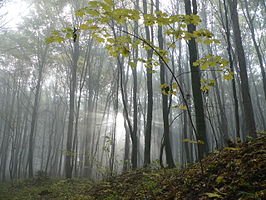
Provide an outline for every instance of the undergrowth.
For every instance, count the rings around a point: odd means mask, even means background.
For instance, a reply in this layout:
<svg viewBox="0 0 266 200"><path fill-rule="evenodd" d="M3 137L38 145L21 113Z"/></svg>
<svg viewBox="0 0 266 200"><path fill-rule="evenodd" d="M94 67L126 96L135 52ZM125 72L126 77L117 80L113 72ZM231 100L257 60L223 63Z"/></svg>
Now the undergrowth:
<svg viewBox="0 0 266 200"><path fill-rule="evenodd" d="M266 135L257 139L231 147L224 148L223 150L214 152L201 161L204 167L204 173L202 174L199 164L195 164L184 170L148 168L131 171L112 178L108 181L103 181L97 184L93 184L89 181L84 179L60 180L51 179L44 174L41 174L35 178L11 183L0 184L0 199L3 200L62 200L121 200L182 200L197 200L214 199L237 200L262 200L266 199Z"/></svg>

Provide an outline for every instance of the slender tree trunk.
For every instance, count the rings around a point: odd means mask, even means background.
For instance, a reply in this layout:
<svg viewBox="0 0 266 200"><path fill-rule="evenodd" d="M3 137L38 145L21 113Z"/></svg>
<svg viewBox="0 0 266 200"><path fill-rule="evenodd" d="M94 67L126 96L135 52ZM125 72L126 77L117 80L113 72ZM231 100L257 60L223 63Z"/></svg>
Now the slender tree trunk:
<svg viewBox="0 0 266 200"><path fill-rule="evenodd" d="M35 143L34 138L35 129L37 125L38 112L40 95L42 78L43 74L43 70L45 63L46 56L48 51L48 45L46 45L43 55L40 56L39 70L36 88L34 103L33 107L33 111L32 116L30 133L29 138L29 148L28 152L29 178L32 178L33 176L34 168L33 170L33 165L34 147Z"/></svg>
<svg viewBox="0 0 266 200"><path fill-rule="evenodd" d="M171 168L175 167L175 166L172 153L170 137L169 115L169 113L168 96L163 94L162 95L162 108L163 112L164 136L164 143L166 155L166 161L169 168ZM160 80L161 84L165 84L166 83L165 76L166 76L164 63L162 62L164 61L160 60ZM163 35L162 26L159 26L158 29L158 39L159 47L160 49L164 49L163 40ZM156 10L159 11L159 0L156 0Z"/></svg>
<svg viewBox="0 0 266 200"><path fill-rule="evenodd" d="M256 137L256 129L254 117L254 113L249 89L249 84L247 72L247 67L245 57L244 49L242 43L242 39L239 24L239 22L237 10L237 0L228 0L229 4L231 13L231 17L233 24L233 31L235 42L236 51L238 59L239 67L240 70L241 90L243 100L244 114L244 118L245 122L246 130L249 136L254 137Z"/></svg>
<svg viewBox="0 0 266 200"><path fill-rule="evenodd" d="M147 94L147 116L144 133L145 140L144 155L144 166L148 166L150 164L151 160L151 136L152 124L153 104L153 100L152 73L148 72L151 70L148 68L147 67L146 72ZM150 30L148 26L145 26L146 40L151 41ZM147 60L151 60L152 58L153 53L152 50L147 50ZM144 15L145 14L147 14L147 0L143 0Z"/></svg>
<svg viewBox="0 0 266 200"><path fill-rule="evenodd" d="M70 93L69 112L68 128L67 133L67 144L66 149L67 151L65 159L65 174L66 178L72 178L73 162L72 164L73 155L72 157L73 149L73 144L72 146L73 140L74 118L75 106L75 97L77 81L77 66L79 55L79 41L77 38L76 42L75 40L73 45L72 60L71 75L70 88Z"/></svg>
<svg viewBox="0 0 266 200"><path fill-rule="evenodd" d="M225 28L227 43L228 44L227 47L228 57L229 55L230 70L233 74L234 72L234 64L232 56L232 47L231 43L229 25L228 14L228 10L226 5L225 0L223 0L224 9L225 13ZM240 128L239 111L239 105L237 96L236 85L236 81L235 79L237 78L236 75L234 79L232 79L233 101L234 99L234 114L235 122L236 130L235 128L236 133L236 137L239 138L240 138Z"/></svg>
<svg viewBox="0 0 266 200"><path fill-rule="evenodd" d="M198 154L199 158L197 159L202 159L206 154L208 152L207 135L206 130L206 126L204 114L203 100L201 90L200 88L201 86L200 78L201 80L200 70L198 67L194 67L193 64L198 58L198 53L196 41L193 37L192 39L188 41L189 52L190 56L190 63L191 79L193 98L196 117L197 140L200 140L204 142L204 144L199 144ZM184 0L185 4L185 7L186 15L195 14L197 14L197 9L196 0L192 0L193 9L192 13L191 6L191 0ZM188 28L188 32L192 33L197 30L196 29L195 25L191 24L189 24L187 28Z"/></svg>
<svg viewBox="0 0 266 200"><path fill-rule="evenodd" d="M246 20L247 22L251 33L251 37L257 54L258 59L261 72L262 76L263 85L264 93L264 97L266 101L266 76L265 69L263 65L263 57L259 48L259 46L256 40L255 33L254 25L253 24L253 19L255 19L251 17L250 14L248 6L248 4L247 0L244 0L244 4L246 11L246 16L245 14Z"/></svg>

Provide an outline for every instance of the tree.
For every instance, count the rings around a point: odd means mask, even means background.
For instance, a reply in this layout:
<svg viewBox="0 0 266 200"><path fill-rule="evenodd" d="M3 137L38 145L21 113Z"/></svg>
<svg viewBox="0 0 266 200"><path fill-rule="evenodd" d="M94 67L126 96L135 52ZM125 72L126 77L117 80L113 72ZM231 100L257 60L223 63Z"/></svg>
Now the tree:
<svg viewBox="0 0 266 200"><path fill-rule="evenodd" d="M148 99L147 102L147 113L145 129L144 135L145 139L144 156L144 166L148 166L150 164L151 160L150 155L151 157L151 138L153 110L153 90L152 73L150 73L150 70L147 66L146 70L146 74L147 92ZM151 37L153 37L153 33L152 35L149 26L145 26L145 28L146 40L151 41L152 41ZM147 50L147 60L152 60L153 54L153 53L152 49L148 49L150 50ZM145 0L143 0L143 6L144 14L148 14L147 1Z"/></svg>
<svg viewBox="0 0 266 200"><path fill-rule="evenodd" d="M265 68L263 64L263 57L257 41L256 39L256 35L254 25L254 21L255 15L253 16L252 17L249 10L248 1L246 0L244 0L244 7L242 4L242 8L244 12L246 20L250 30L252 39L255 49L258 59L261 72L262 76L262 80L264 92L264 97L266 101L266 73L264 68ZM259 6L259 2L258 1L256 7L255 5L255 10L258 10ZM244 9L245 7L245 11Z"/></svg>
<svg viewBox="0 0 266 200"><path fill-rule="evenodd" d="M240 69L241 91L243 102L244 112L244 116L245 124L247 135L252 137L256 137L256 130L254 117L254 113L251 99L247 71L247 67L245 54L242 42L241 32L240 30L238 14L237 9L237 0L230 0L228 1L230 8L230 12L233 25L233 30L235 45L239 68Z"/></svg>
<svg viewBox="0 0 266 200"><path fill-rule="evenodd" d="M165 148L166 156L166 161L169 168L171 168L175 167L172 152L170 140L170 135L169 116L169 108L168 95L162 93L162 101L163 121L164 126L163 131L163 144ZM161 85L166 84L166 76L164 63L162 59L160 59L160 79ZM164 49L163 40L163 33L162 26L159 26L158 29L158 38L159 48L163 50ZM159 0L156 0L156 11L159 11ZM160 15L157 16L160 17ZM161 89L164 90L166 89Z"/></svg>
<svg viewBox="0 0 266 200"><path fill-rule="evenodd" d="M39 58L38 69L38 73L36 89L35 93L33 109L32 116L30 133L29 138L29 146L28 155L29 173L29 177L32 178L34 170L33 169L33 163L34 149L35 141L34 143L34 138L35 128L37 124L38 114L39 103L41 88L41 84L43 76L43 72L46 62L48 49L48 45L46 44L43 51L40 48L38 53L39 54L37 54Z"/></svg>
<svg viewBox="0 0 266 200"><path fill-rule="evenodd" d="M201 159L205 156L208 151L207 134L205 118L201 88L201 82L200 69L194 66L193 63L197 61L198 59L198 53L196 41L193 37L192 39L188 41L188 43L190 58L191 81L192 89L194 106L196 118L196 124L197 130L196 134L198 138L196 138L204 142L204 144L200 144L198 149L199 153L199 159ZM191 4L191 0L185 0L185 10L187 15L191 15L192 14L196 15L197 13L197 5L196 0L192 0L192 7ZM192 24L188 24L187 28L189 33L194 33L192 32L196 31L196 26ZM193 12L192 12L191 8L193 7Z"/></svg>

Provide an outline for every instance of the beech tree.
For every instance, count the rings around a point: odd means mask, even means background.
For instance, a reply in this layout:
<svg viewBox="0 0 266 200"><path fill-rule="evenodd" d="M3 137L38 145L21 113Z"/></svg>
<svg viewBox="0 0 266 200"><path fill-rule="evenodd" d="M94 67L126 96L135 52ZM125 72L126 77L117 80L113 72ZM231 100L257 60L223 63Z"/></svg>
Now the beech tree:
<svg viewBox="0 0 266 200"><path fill-rule="evenodd" d="M241 85L241 92L243 100L244 113L245 119L245 125L247 129L247 132L248 136L256 137L256 127L254 117L254 113L250 94L248 77L247 72L247 68L245 54L244 49L242 44L242 40L241 33L239 25L239 20L237 10L237 0L231 0L227 1L229 2L231 17L233 24L233 29L235 45L238 60L240 72Z"/></svg>

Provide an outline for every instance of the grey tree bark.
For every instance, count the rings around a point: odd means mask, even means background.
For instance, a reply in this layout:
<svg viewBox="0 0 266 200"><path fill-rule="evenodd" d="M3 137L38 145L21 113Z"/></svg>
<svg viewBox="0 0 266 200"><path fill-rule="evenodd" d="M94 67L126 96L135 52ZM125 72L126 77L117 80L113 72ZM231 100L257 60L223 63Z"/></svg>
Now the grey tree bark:
<svg viewBox="0 0 266 200"><path fill-rule="evenodd" d="M233 25L233 30L235 45L238 61L240 72L240 78L241 82L240 84L243 101L245 126L246 127L247 135L252 137L256 137L256 129L254 117L254 113L250 94L249 84L247 70L247 66L246 61L245 54L242 42L242 38L239 23L239 21L237 9L237 0L229 0L228 2L229 4L231 17Z"/></svg>

